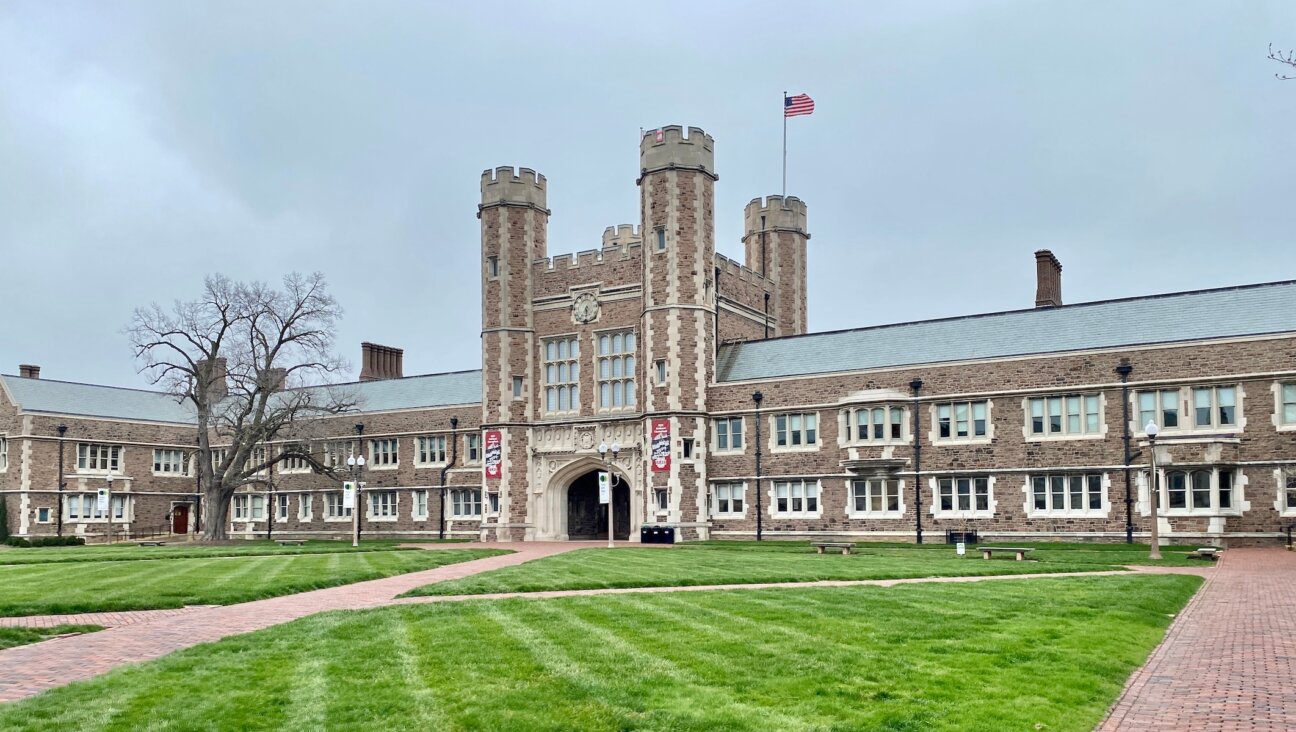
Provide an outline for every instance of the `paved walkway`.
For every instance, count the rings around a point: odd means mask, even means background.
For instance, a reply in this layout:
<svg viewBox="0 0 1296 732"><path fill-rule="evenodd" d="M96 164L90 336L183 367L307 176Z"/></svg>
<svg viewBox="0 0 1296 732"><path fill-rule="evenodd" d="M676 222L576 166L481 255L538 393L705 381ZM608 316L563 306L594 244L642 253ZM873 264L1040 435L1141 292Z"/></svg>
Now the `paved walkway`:
<svg viewBox="0 0 1296 732"><path fill-rule="evenodd" d="M1128 682L1123 693L1100 728L1103 732L1133 730L1288 731L1296 728L1296 554L1277 549L1236 549L1224 551L1217 569L1171 627L1164 641Z"/></svg>
<svg viewBox="0 0 1296 732"><path fill-rule="evenodd" d="M133 611L103 612L9 617L0 617L0 627L46 628L62 625L96 625L105 628L117 627L199 612L209 609L214 606L189 606L182 608Z"/></svg>

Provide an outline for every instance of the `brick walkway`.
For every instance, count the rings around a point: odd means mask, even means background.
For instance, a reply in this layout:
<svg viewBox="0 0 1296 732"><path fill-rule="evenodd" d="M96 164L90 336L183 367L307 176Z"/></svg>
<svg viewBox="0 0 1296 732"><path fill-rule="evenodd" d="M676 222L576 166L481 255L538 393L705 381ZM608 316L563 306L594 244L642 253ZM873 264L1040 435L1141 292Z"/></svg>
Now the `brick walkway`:
<svg viewBox="0 0 1296 732"><path fill-rule="evenodd" d="M1296 554L1277 549L1237 549L1225 551L1206 583L1173 624L1162 644L1127 683L1125 690L1099 729L1103 731L1134 730L1288 731L1296 728Z"/></svg>
<svg viewBox="0 0 1296 732"><path fill-rule="evenodd" d="M96 625L105 628L112 628L204 611L213 606L189 606L184 608L134 611L104 612L73 614L8 617L0 617L0 627L45 628L68 624L83 625Z"/></svg>

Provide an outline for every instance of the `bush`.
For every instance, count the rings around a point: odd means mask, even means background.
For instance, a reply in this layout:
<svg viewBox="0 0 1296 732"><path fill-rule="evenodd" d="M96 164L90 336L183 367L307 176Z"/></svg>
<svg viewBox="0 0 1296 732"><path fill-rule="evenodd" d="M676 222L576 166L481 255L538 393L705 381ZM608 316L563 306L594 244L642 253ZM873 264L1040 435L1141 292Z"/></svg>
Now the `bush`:
<svg viewBox="0 0 1296 732"><path fill-rule="evenodd" d="M62 546L79 546L85 544L85 539L81 537L70 536L68 537L37 537L29 539L20 537L10 537L6 539L4 543L10 546L24 548L39 547Z"/></svg>

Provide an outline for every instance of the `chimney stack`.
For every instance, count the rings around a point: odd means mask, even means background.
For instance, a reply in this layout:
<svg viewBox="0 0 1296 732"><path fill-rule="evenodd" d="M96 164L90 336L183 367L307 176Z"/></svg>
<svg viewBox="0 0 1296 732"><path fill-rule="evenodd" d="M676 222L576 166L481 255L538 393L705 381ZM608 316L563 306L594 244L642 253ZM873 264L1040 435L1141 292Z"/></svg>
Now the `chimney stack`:
<svg viewBox="0 0 1296 732"><path fill-rule="evenodd" d="M263 373L264 384L267 390L271 392L280 392L285 388L287 369L280 367L275 367L267 370Z"/></svg>
<svg viewBox="0 0 1296 732"><path fill-rule="evenodd" d="M200 381L207 381L209 386L208 397L210 402L218 402L228 396L228 377L227 360L223 358L217 358L213 360L202 360L197 363L197 375Z"/></svg>
<svg viewBox="0 0 1296 732"><path fill-rule="evenodd" d="M364 381L399 378L403 378L403 349L385 346L363 341L362 346L362 367L359 380Z"/></svg>
<svg viewBox="0 0 1296 732"><path fill-rule="evenodd" d="M19 367L19 372L20 376L25 378L40 379L40 365L22 364Z"/></svg>
<svg viewBox="0 0 1296 732"><path fill-rule="evenodd" d="M1035 252L1037 268L1037 288L1035 304L1036 308L1047 307L1056 307L1062 305L1061 285L1061 275L1062 267L1058 259L1050 250L1043 249Z"/></svg>

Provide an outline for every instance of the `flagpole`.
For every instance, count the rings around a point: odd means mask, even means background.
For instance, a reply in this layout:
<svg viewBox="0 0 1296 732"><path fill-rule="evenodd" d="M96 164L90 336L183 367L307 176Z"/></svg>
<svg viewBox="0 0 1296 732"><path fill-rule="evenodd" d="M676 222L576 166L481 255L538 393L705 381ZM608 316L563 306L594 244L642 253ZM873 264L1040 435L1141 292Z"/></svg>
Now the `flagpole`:
<svg viewBox="0 0 1296 732"><path fill-rule="evenodd" d="M785 90L783 93L783 109L784 113L783 118L783 143L782 166L782 195L786 198L787 139L787 116L786 112L787 98L787 94Z"/></svg>

